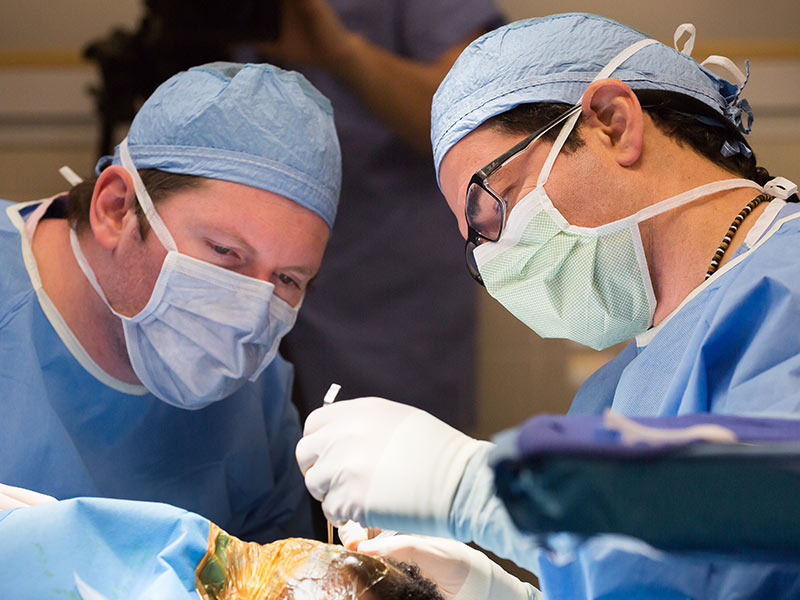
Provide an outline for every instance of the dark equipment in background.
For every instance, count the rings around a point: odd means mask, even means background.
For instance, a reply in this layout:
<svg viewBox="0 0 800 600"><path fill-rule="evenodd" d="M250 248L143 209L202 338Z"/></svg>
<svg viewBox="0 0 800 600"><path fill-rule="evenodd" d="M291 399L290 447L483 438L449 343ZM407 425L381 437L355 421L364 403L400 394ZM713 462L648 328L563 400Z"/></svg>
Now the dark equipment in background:
<svg viewBox="0 0 800 600"><path fill-rule="evenodd" d="M231 47L238 42L275 39L279 33L281 0L144 0L145 12L136 31L115 28L107 37L90 42L83 50L83 56L97 63L101 77L100 84L91 90L101 122L98 156L109 155L113 148L113 132L117 125L130 123L139 107L157 86L174 74L195 65L221 60L234 60Z"/></svg>

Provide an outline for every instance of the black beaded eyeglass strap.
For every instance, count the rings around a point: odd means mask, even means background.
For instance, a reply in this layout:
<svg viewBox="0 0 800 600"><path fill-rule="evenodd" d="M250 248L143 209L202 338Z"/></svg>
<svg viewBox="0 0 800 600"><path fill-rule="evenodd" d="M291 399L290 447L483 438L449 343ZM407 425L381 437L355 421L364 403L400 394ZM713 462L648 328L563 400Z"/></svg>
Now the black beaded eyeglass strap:
<svg viewBox="0 0 800 600"><path fill-rule="evenodd" d="M715 253L705 277L707 279L716 272L724 255L728 248L732 239L743 221L757 206L763 202L768 202L772 200L774 196L762 193L748 203L737 216L732 223L729 229Z"/></svg>

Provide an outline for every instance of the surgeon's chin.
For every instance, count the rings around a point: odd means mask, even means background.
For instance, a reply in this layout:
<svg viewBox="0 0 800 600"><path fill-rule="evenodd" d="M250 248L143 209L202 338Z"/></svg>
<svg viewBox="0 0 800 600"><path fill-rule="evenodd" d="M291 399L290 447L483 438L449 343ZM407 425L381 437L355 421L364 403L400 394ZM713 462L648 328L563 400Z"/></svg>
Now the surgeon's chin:
<svg viewBox="0 0 800 600"><path fill-rule="evenodd" d="M194 393L170 394L157 388L153 389L145 382L143 382L144 387L151 393L165 403L175 407L190 410L199 410L226 399L231 396L239 390L247 383L247 379L241 380L227 380L225 385L211 394L201 395Z"/></svg>

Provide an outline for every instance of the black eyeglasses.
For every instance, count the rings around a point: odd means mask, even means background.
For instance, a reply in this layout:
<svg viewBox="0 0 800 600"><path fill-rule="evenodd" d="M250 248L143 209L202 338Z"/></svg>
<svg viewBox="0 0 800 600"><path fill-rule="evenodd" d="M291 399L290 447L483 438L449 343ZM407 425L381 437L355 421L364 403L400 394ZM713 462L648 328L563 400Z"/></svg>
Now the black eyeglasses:
<svg viewBox="0 0 800 600"><path fill-rule="evenodd" d="M483 284L473 252L476 247L486 241L495 242L500 239L506 219L508 208L508 200L495 190L505 186L498 176L499 169L518 157L538 139L554 127L563 122L581 110L581 104L572 107L542 128L531 134L476 172L472 177L467 188L465 204L465 213L468 232L465 248L465 255L467 267L470 274L478 283ZM494 186L490 180L495 180Z"/></svg>

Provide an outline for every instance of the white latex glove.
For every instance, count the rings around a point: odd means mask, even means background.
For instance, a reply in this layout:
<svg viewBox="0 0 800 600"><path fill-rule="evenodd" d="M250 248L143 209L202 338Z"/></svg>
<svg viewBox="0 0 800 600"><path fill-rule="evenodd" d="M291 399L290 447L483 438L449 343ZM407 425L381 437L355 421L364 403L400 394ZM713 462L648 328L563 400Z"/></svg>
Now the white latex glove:
<svg viewBox="0 0 800 600"><path fill-rule="evenodd" d="M423 575L435 582L446 600L529 600L542 598L540 592L530 584L524 583L503 569L484 554L463 543L448 539L400 534L394 536L372 539L358 543L357 551L367 554L418 565Z"/></svg>
<svg viewBox="0 0 800 600"><path fill-rule="evenodd" d="M311 496L320 501L326 517L338 527L350 519L373 527L447 536L450 530L449 515L451 504L465 467L471 456L487 443L474 440L421 410L380 398L362 398L328 405L312 412L306 422L303 437L296 447L296 457Z"/></svg>
<svg viewBox="0 0 800 600"><path fill-rule="evenodd" d="M48 503L58 501L54 497L22 488L4 484L0 484L0 510Z"/></svg>

